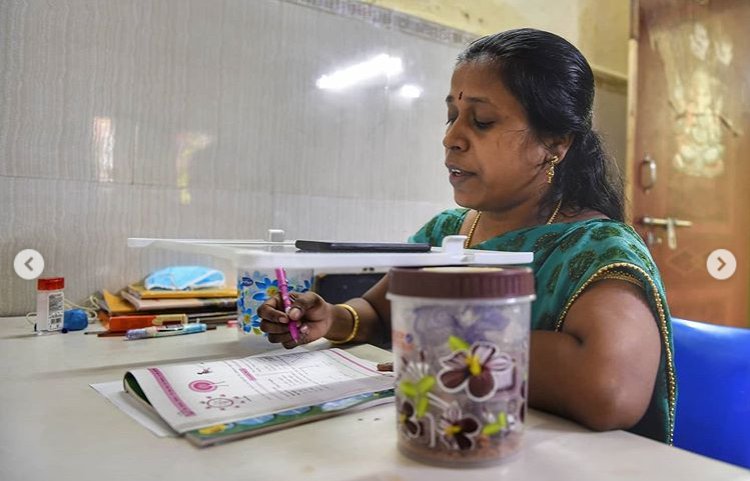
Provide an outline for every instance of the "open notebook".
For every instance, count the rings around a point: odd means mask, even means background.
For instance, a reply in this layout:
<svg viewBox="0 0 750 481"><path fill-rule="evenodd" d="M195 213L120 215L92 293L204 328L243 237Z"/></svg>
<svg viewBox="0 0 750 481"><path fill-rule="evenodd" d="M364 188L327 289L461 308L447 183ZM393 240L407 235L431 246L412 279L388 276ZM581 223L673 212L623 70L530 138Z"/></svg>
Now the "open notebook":
<svg viewBox="0 0 750 481"><path fill-rule="evenodd" d="M127 371L123 381L125 391L157 413L171 427L197 445L204 446L271 431L328 417L345 412L388 402L393 398L394 374L377 371L376 364L339 349L321 350L256 356L229 360L158 366Z"/></svg>

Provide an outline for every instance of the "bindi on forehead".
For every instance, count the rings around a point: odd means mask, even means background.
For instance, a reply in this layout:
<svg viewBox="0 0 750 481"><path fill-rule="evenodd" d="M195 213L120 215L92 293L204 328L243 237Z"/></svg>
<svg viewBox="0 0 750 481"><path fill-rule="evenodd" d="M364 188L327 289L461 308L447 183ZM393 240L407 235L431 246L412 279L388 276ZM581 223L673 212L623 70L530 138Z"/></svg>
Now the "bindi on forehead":
<svg viewBox="0 0 750 481"><path fill-rule="evenodd" d="M462 90L459 94L458 99L461 100L463 95L463 94Z"/></svg>

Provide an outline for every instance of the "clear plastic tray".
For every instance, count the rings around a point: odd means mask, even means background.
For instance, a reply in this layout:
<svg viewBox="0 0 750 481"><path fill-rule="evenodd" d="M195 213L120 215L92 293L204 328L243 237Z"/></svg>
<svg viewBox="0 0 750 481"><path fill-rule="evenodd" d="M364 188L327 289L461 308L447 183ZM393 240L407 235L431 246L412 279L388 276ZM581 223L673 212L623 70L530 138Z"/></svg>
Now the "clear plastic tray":
<svg viewBox="0 0 750 481"><path fill-rule="evenodd" d="M266 270L280 267L291 269L313 269L320 271L360 270L364 267L370 268L458 265L514 265L531 263L533 259L533 252L510 252L463 249L465 236L446 236L440 248L432 248L431 252L421 253L335 253L301 252L294 247L294 241L230 240L130 238L128 238L128 247L154 247L177 251L215 256L229 261L237 268Z"/></svg>

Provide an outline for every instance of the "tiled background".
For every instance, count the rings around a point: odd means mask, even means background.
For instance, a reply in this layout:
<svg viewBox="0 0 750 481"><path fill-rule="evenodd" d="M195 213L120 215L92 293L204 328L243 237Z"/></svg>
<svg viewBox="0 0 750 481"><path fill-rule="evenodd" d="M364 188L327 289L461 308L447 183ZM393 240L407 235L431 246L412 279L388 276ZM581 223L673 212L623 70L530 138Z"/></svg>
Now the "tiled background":
<svg viewBox="0 0 750 481"><path fill-rule="evenodd" d="M264 238L268 228L285 229L288 238L397 241L404 239L438 211L454 205L442 162L443 100L460 42L433 39L292 2L276 0L226 0L222 2L191 0L130 1L62 0L55 2L8 0L0 4L0 316L33 311L35 283L17 278L11 265L16 252L31 247L45 255L46 275L66 276L66 297L79 301L100 288L115 290L157 268L176 262L212 263L211 259L155 251L127 249L126 237ZM321 91L314 84L320 75L381 53L403 58L404 73L341 92ZM625 92L601 90L598 120L617 156L623 155ZM396 93L403 83L419 84L424 92L419 99L404 99Z"/></svg>

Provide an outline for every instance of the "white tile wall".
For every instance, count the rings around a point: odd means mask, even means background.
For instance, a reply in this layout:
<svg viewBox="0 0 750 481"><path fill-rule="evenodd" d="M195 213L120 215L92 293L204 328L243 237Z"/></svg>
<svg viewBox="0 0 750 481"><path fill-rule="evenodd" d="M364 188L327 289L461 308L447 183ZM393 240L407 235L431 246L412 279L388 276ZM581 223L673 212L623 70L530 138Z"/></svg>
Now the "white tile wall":
<svg viewBox="0 0 750 481"><path fill-rule="evenodd" d="M194 262L221 267L214 259L157 251L129 249L126 244L127 237L165 237L264 238L266 228L273 223L273 200L271 196L252 192L202 188L190 189L191 204L181 204L181 190L175 187L0 176L0 206L4 206L0 219L0 273L0 306L6 314L26 312L34 308L35 282L22 280L13 273L12 261L16 253L24 248L33 248L42 253L45 259L45 275L63 275L66 279L66 295L75 300L81 300L97 289L119 290L128 281L136 280L155 268L178 262Z"/></svg>
<svg viewBox="0 0 750 481"><path fill-rule="evenodd" d="M263 238L268 227L286 228L290 237L403 240L439 207L450 205L450 192L441 167L442 100L457 47L417 38L352 19L281 1L228 0L223 2L164 0L153 2L103 2L98 0L28 1L0 2L0 227L0 314L16 314L34 309L34 283L15 277L11 260L21 248L36 248L46 257L46 275L65 275L67 296L78 301L99 288L116 289L169 262L202 260L174 254L127 249L125 242L128 236L247 238ZM315 79L328 71L381 53L404 55L405 75L340 94L316 89ZM395 90L406 80L423 82L424 98L408 101L395 96Z"/></svg>
<svg viewBox="0 0 750 481"><path fill-rule="evenodd" d="M407 202L396 200L385 200L351 197L347 198L341 197L336 198L305 195L290 195L276 194L274 206L274 225L285 230L289 238L332 239L347 241L404 241L439 211L453 207L449 196L444 203L420 202Z"/></svg>
<svg viewBox="0 0 750 481"><path fill-rule="evenodd" d="M46 257L46 274L66 276L66 296L79 301L101 287L115 290L156 268L177 262L214 264L212 259L126 248L126 237L264 238L267 228L284 228L289 238L396 241L405 239L439 210L452 206L452 195L442 163L443 102L458 45L429 40L393 29L281 0L174 0L140 1L65 0L0 0L0 315L26 313L34 308L34 282L20 280L12 271L13 256L23 248L36 248ZM339 93L316 89L315 80L323 74L383 52L403 58L404 74ZM406 100L395 94L402 83L418 83L425 91L420 99Z"/></svg>

